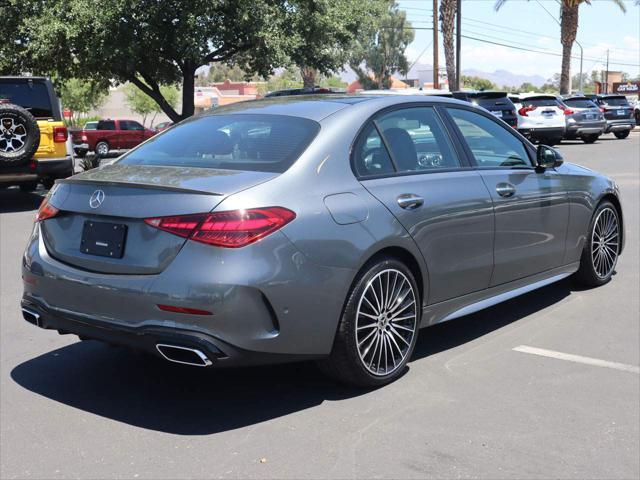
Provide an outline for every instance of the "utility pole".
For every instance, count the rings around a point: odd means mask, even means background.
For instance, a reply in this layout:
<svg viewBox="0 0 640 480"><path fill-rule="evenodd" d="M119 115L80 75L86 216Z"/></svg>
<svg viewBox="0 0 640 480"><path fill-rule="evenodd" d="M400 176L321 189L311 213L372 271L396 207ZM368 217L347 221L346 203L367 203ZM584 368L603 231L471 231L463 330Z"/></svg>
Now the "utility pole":
<svg viewBox="0 0 640 480"><path fill-rule="evenodd" d="M460 90L461 80L460 76L461 72L461 17L461 0L457 0L456 25L456 69L455 90Z"/></svg>
<svg viewBox="0 0 640 480"><path fill-rule="evenodd" d="M584 93L583 90L583 48L580 43L576 40L573 41L580 47L581 54L580 52L580 68L579 85L579 89L580 93Z"/></svg>
<svg viewBox="0 0 640 480"><path fill-rule="evenodd" d="M439 82L439 59L438 57L439 53L438 30L438 0L433 0L433 89L440 89Z"/></svg>
<svg viewBox="0 0 640 480"><path fill-rule="evenodd" d="M609 68L609 50L607 50L607 59L605 75L605 93L610 93L608 92L608 88Z"/></svg>

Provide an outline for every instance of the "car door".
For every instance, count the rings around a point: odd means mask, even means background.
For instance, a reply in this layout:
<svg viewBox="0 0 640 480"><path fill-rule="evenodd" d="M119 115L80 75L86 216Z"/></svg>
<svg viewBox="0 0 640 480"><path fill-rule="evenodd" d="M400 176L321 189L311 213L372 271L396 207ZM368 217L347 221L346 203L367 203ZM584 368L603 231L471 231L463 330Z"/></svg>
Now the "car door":
<svg viewBox="0 0 640 480"><path fill-rule="evenodd" d="M566 242L566 233L569 217L568 197L562 176L553 169L538 170L534 168L529 149L521 139L504 126L491 118L488 114L455 107L447 107L447 111L470 157L484 181L491 195L495 212L495 230L494 269L491 281L492 286L502 284L548 270L562 265Z"/></svg>
<svg viewBox="0 0 640 480"><path fill-rule="evenodd" d="M127 148L133 148L141 143L145 140L145 128L139 123L135 121L127 121L128 131L128 144Z"/></svg>
<svg viewBox="0 0 640 480"><path fill-rule="evenodd" d="M97 129L99 131L95 138L97 142L104 141L108 142L110 149L119 149L119 142L116 122L112 120L102 120L98 122ZM92 148L96 146L94 145Z"/></svg>
<svg viewBox="0 0 640 480"><path fill-rule="evenodd" d="M135 133L130 127L130 122L126 120L119 120L118 123L118 144L120 149L128 149L132 148L133 144L133 137Z"/></svg>
<svg viewBox="0 0 640 480"><path fill-rule="evenodd" d="M355 169L364 187L385 205L413 237L426 262L429 278L429 303L435 303L483 289L488 287L493 265L493 209L490 195L479 173L465 164L464 157L453 145L436 110L430 106L417 106L388 111L379 115L365 127L354 148Z"/></svg>

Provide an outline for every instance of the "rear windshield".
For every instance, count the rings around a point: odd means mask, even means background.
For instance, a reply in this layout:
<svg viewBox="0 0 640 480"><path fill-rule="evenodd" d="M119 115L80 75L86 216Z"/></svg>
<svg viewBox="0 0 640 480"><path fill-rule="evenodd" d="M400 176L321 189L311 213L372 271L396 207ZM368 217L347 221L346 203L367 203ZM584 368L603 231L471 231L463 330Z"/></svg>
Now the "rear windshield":
<svg viewBox="0 0 640 480"><path fill-rule="evenodd" d="M522 98L522 104L526 106L532 105L538 107L544 107L548 106L553 107L559 107L559 102L554 98Z"/></svg>
<svg viewBox="0 0 640 480"><path fill-rule="evenodd" d="M292 165L313 139L321 127L318 123L308 119L278 115L229 114L204 116L183 123L163 132L122 158L119 163L130 165L148 165L194 167L281 173L285 171Z"/></svg>
<svg viewBox="0 0 640 480"><path fill-rule="evenodd" d="M567 106L577 108L597 108L597 106L592 100L579 98L580 99L568 99L564 100L564 102Z"/></svg>
<svg viewBox="0 0 640 480"><path fill-rule="evenodd" d="M0 99L8 99L10 103L20 106L26 109L36 118L53 118L53 110L48 90L44 83L18 81L20 82L10 83L0 82Z"/></svg>
<svg viewBox="0 0 640 480"><path fill-rule="evenodd" d="M619 97L606 97L602 99L603 102L608 105L615 106L628 106L628 102L626 98L627 97L621 96Z"/></svg>
<svg viewBox="0 0 640 480"><path fill-rule="evenodd" d="M477 104L483 107L488 108L490 107L494 109L513 109L514 105L513 105L512 101L505 96L501 97L495 98L488 98L478 97L475 101Z"/></svg>

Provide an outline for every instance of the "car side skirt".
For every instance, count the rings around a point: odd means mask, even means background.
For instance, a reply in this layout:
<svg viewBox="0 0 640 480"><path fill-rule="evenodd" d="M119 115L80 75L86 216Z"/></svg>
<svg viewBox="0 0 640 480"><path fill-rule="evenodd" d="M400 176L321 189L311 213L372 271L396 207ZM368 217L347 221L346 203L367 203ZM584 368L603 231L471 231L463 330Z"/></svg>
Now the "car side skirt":
<svg viewBox="0 0 640 480"><path fill-rule="evenodd" d="M435 304L425 306L423 310L421 328L451 320L485 309L563 279L576 272L579 267L579 261L560 267L556 268L521 279L484 290Z"/></svg>

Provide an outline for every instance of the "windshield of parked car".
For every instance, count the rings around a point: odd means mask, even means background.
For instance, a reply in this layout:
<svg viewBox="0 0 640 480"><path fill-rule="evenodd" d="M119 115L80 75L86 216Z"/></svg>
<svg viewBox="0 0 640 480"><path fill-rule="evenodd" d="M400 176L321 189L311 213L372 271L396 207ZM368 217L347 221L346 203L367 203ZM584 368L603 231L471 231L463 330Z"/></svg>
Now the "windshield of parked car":
<svg viewBox="0 0 640 480"><path fill-rule="evenodd" d="M148 165L213 168L281 173L287 170L307 147L320 129L320 125L312 120L281 115L253 114L206 115L185 122L160 134L122 158L119 163L130 165Z"/></svg>
<svg viewBox="0 0 640 480"><path fill-rule="evenodd" d="M611 106L627 106L629 105L627 100L625 96L620 96L618 97L606 97L602 99L605 104Z"/></svg>
<svg viewBox="0 0 640 480"><path fill-rule="evenodd" d="M581 98L577 98L573 99L567 99L563 101L567 106L575 108L597 108L597 106L592 100Z"/></svg>
<svg viewBox="0 0 640 480"><path fill-rule="evenodd" d="M32 82L20 81L11 83L5 82L0 82L0 99L7 100L11 103L22 107L26 109L36 118L53 118L53 112L49 93L45 84L38 82Z"/></svg>

